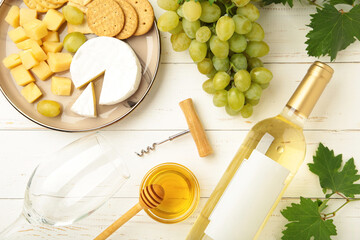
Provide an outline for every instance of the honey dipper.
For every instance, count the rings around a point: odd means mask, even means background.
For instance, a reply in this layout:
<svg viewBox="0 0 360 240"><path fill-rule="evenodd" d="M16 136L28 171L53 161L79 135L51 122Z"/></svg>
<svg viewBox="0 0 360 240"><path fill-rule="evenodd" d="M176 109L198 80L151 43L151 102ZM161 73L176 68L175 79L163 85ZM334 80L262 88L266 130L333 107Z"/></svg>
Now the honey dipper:
<svg viewBox="0 0 360 240"><path fill-rule="evenodd" d="M160 205L164 198L165 193L163 187L157 184L152 184L143 189L140 194L139 201L136 205L129 210L122 216L118 219L111 225L95 238L94 240L102 240L106 239L111 235L119 228L139 212L143 209L151 209L155 208L159 205Z"/></svg>
<svg viewBox="0 0 360 240"><path fill-rule="evenodd" d="M156 142L144 149L139 153L135 152L139 157L143 156L151 151L155 150L156 146L161 144L167 142L186 134L190 132L194 140L197 147L198 151L200 157L205 157L213 153L213 150L207 138L206 134L198 116L195 110L192 99L190 98L179 103L180 106L186 118L189 129L171 136L167 139L159 142Z"/></svg>

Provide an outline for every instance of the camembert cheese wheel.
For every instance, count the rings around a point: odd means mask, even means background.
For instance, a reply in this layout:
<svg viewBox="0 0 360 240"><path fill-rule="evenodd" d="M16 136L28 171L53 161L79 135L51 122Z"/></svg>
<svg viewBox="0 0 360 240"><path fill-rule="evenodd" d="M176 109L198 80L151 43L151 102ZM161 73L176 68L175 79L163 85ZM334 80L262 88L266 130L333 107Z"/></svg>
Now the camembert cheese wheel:
<svg viewBox="0 0 360 240"><path fill-rule="evenodd" d="M74 56L71 64L70 71L75 88L80 88L84 86L88 83L94 80L104 73L105 73L99 100L99 104L104 105L111 105L121 102L125 100L135 93L139 86L141 79L141 65L136 55L130 46L126 43L118 39L110 37L99 37L88 40L80 47Z"/></svg>

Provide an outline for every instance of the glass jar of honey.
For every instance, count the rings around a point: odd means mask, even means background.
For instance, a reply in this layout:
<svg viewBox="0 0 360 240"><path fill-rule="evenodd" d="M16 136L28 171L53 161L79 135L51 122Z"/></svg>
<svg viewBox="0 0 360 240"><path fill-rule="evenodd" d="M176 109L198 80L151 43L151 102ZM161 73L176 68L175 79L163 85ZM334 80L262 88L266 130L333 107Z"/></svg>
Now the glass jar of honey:
<svg viewBox="0 0 360 240"><path fill-rule="evenodd" d="M149 185L154 184L160 185L164 188L165 194L164 199L158 207L154 209L146 209L145 211L150 217L159 222L166 223L176 223L187 219L194 211L199 203L200 195L200 191L199 184L194 174L186 167L176 163L165 163L156 166L149 171L144 177L140 187L140 191Z"/></svg>

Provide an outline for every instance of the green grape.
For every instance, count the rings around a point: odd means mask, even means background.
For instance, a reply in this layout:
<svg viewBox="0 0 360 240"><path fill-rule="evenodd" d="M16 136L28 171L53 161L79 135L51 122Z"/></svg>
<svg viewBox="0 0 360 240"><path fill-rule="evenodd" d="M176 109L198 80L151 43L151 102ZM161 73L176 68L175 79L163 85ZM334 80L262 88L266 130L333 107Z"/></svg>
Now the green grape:
<svg viewBox="0 0 360 240"><path fill-rule="evenodd" d="M189 48L189 52L191 57L194 62L199 62L203 60L206 56L207 52L207 45L208 44L199 42L196 40L192 40Z"/></svg>
<svg viewBox="0 0 360 240"><path fill-rule="evenodd" d="M237 89L238 88L233 87L228 91L228 95L227 98L229 107L234 110L237 111L241 110L243 107L245 102L245 98L244 94Z"/></svg>
<svg viewBox="0 0 360 240"><path fill-rule="evenodd" d="M183 10L183 5L180 5L178 9L176 11L179 16L183 18L184 17L183 12L182 8Z"/></svg>
<svg viewBox="0 0 360 240"><path fill-rule="evenodd" d="M209 78L213 78L217 72L215 68L213 68L209 74L207 74L205 75Z"/></svg>
<svg viewBox="0 0 360 240"><path fill-rule="evenodd" d="M260 99L255 100L251 99L247 99L246 97L246 102L247 104L251 104L253 106L259 105L258 104L260 100Z"/></svg>
<svg viewBox="0 0 360 240"><path fill-rule="evenodd" d="M228 57L221 59L220 59L215 56L213 56L212 60L214 68L218 71L223 71L225 72L229 70L230 66L230 61Z"/></svg>
<svg viewBox="0 0 360 240"><path fill-rule="evenodd" d="M200 22L199 20L195 21L192 22L187 20L184 18L183 17L182 22L183 29L186 34L189 38L194 39L196 36L196 32L200 27Z"/></svg>
<svg viewBox="0 0 360 240"><path fill-rule="evenodd" d="M269 83L265 83L267 84L260 84L261 88L264 89L269 88L267 87L271 84Z"/></svg>
<svg viewBox="0 0 360 240"><path fill-rule="evenodd" d="M210 2L206 1L202 2L201 1L202 14L201 12L200 20L203 22L207 23L211 23L215 22L219 19L221 15L221 11L220 7L216 4L214 3L210 4Z"/></svg>
<svg viewBox="0 0 360 240"><path fill-rule="evenodd" d="M225 41L229 40L233 34L235 30L235 24L232 18L228 16L223 16L217 21L216 26L216 33L220 40Z"/></svg>
<svg viewBox="0 0 360 240"><path fill-rule="evenodd" d="M50 100L43 100L39 102L37 106L37 111L41 114L47 117L54 117L58 116L61 112L61 106L58 102Z"/></svg>
<svg viewBox="0 0 360 240"><path fill-rule="evenodd" d="M229 42L229 46L230 50L236 53L240 53L244 51L246 49L247 45L247 41L244 35L240 35L236 33L235 32L231 38L230 38L228 42Z"/></svg>
<svg viewBox="0 0 360 240"><path fill-rule="evenodd" d="M191 0L189 1L185 1L185 3L183 5L182 11L185 19L192 22L197 20L200 18L202 11L201 5L197 0L195 3L195 0Z"/></svg>
<svg viewBox="0 0 360 240"><path fill-rule="evenodd" d="M249 41L247 47L245 51L247 55L248 54L251 57L262 57L268 54L269 50L269 47L265 42L261 41Z"/></svg>
<svg viewBox="0 0 360 240"><path fill-rule="evenodd" d="M273 76L272 72L266 68L264 67L258 67L253 69L252 69L250 73L252 81L261 85L263 84L267 84L268 83L272 80Z"/></svg>
<svg viewBox="0 0 360 240"><path fill-rule="evenodd" d="M242 7L246 5L251 1L249 0L230 0L238 7Z"/></svg>
<svg viewBox="0 0 360 240"><path fill-rule="evenodd" d="M244 16L238 15L234 15L232 19L234 20L235 26L235 32L239 34L246 34L250 32L253 26L250 20Z"/></svg>
<svg viewBox="0 0 360 240"><path fill-rule="evenodd" d="M249 58L248 61L248 67L250 71L254 68L258 67L262 67L263 65L262 61L258 58L254 57L253 58Z"/></svg>
<svg viewBox="0 0 360 240"><path fill-rule="evenodd" d="M159 17L158 22L158 27L160 31L167 32L172 30L176 28L179 22L179 16L173 11L167 11Z"/></svg>
<svg viewBox="0 0 360 240"><path fill-rule="evenodd" d="M239 91L243 92L247 91L250 87L251 83L251 77L248 71L244 70L241 70L237 72L236 73L234 76L234 81L235 85L239 90Z"/></svg>
<svg viewBox="0 0 360 240"><path fill-rule="evenodd" d="M75 25L79 25L83 23L84 19L84 13L76 7L68 5L67 5L63 7L62 12L64 16L65 20L71 24Z"/></svg>
<svg viewBox="0 0 360 240"><path fill-rule="evenodd" d="M183 31L182 23L183 22L179 21L177 27L169 31L171 34L177 34Z"/></svg>
<svg viewBox="0 0 360 240"><path fill-rule="evenodd" d="M87 40L86 36L83 34L79 32L73 32L66 35L63 42L63 46L68 52L75 53Z"/></svg>
<svg viewBox="0 0 360 240"><path fill-rule="evenodd" d="M230 81L230 75L228 73L221 71L219 71L214 75L213 80L214 87L216 90L220 90L224 89L229 85Z"/></svg>
<svg viewBox="0 0 360 240"><path fill-rule="evenodd" d="M252 27L251 31L244 35L250 41L262 41L264 38L264 31L262 27L258 23L254 22L252 25Z"/></svg>
<svg viewBox="0 0 360 240"><path fill-rule="evenodd" d="M252 83L249 89L245 92L245 96L247 99L258 100L260 99L262 93L262 89L260 85L256 83Z"/></svg>
<svg viewBox="0 0 360 240"><path fill-rule="evenodd" d="M242 54L233 54L230 59L230 60L233 65L235 72L236 72L240 70L247 69L247 61L246 57Z"/></svg>
<svg viewBox="0 0 360 240"><path fill-rule="evenodd" d="M253 106L250 104L246 104L240 111L242 117L245 118L249 118L253 113Z"/></svg>
<svg viewBox="0 0 360 240"><path fill-rule="evenodd" d="M239 16L240 15L247 17L250 21L254 22L255 21L259 18L260 14L260 13L257 7L251 3L248 3L248 4L242 7L238 7L236 12Z"/></svg>
<svg viewBox="0 0 360 240"><path fill-rule="evenodd" d="M210 29L206 26L203 26L199 28L196 32L196 40L203 43L207 42L210 38L211 37L211 33Z"/></svg>
<svg viewBox="0 0 360 240"><path fill-rule="evenodd" d="M226 104L225 109L228 115L233 116L235 116L239 114L240 112L240 110L236 111L229 107L229 105L227 105Z"/></svg>
<svg viewBox="0 0 360 240"><path fill-rule="evenodd" d="M213 104L218 107L223 107L227 105L228 98L227 96L228 94L226 90L218 90L220 91L216 91L213 97Z"/></svg>
<svg viewBox="0 0 360 240"><path fill-rule="evenodd" d="M216 90L215 91L213 84L213 80L211 79L206 80L203 84L202 87L205 92L209 94L215 94Z"/></svg>
<svg viewBox="0 0 360 240"><path fill-rule="evenodd" d="M205 74L210 74L212 72L213 68L213 64L211 59L209 58L204 58L201 62L197 63L197 67L200 73L204 74L207 75Z"/></svg>
<svg viewBox="0 0 360 240"><path fill-rule="evenodd" d="M173 50L179 52L184 51L189 48L189 47L191 43L191 40L184 32L180 32L182 33L172 35L170 40L171 40Z"/></svg>
<svg viewBox="0 0 360 240"><path fill-rule="evenodd" d="M157 0L157 3L159 7L165 10L172 11L173 11L177 10L179 6L178 1L179 0Z"/></svg>
<svg viewBox="0 0 360 240"><path fill-rule="evenodd" d="M210 40L210 47L211 51L216 57L221 58L225 58L228 56L229 52L229 43L226 41L222 41L217 37L219 36L212 36Z"/></svg>

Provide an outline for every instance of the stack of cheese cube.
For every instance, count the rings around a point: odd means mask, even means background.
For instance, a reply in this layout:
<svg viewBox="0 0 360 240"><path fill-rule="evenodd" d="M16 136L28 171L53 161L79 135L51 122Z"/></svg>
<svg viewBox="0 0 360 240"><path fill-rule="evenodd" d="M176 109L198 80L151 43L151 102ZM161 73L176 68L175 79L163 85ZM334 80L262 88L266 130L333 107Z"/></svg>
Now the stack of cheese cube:
<svg viewBox="0 0 360 240"><path fill-rule="evenodd" d="M4 20L14 28L8 32L9 38L15 43L18 49L23 50L18 53L12 54L3 59L3 63L6 68L11 69L11 74L17 84L24 87L20 92L30 104L43 95L37 84L33 75L37 76L40 80L44 81L48 79L55 73L69 70L72 59L71 53L62 53L63 44L59 40L59 35L58 30L65 21L63 14L51 8L45 15L42 21L37 18L37 10L25 8L20 8L16 6L12 6ZM67 96L71 95L71 79L60 77L52 77L51 88L53 94L58 95L63 95Z"/></svg>

